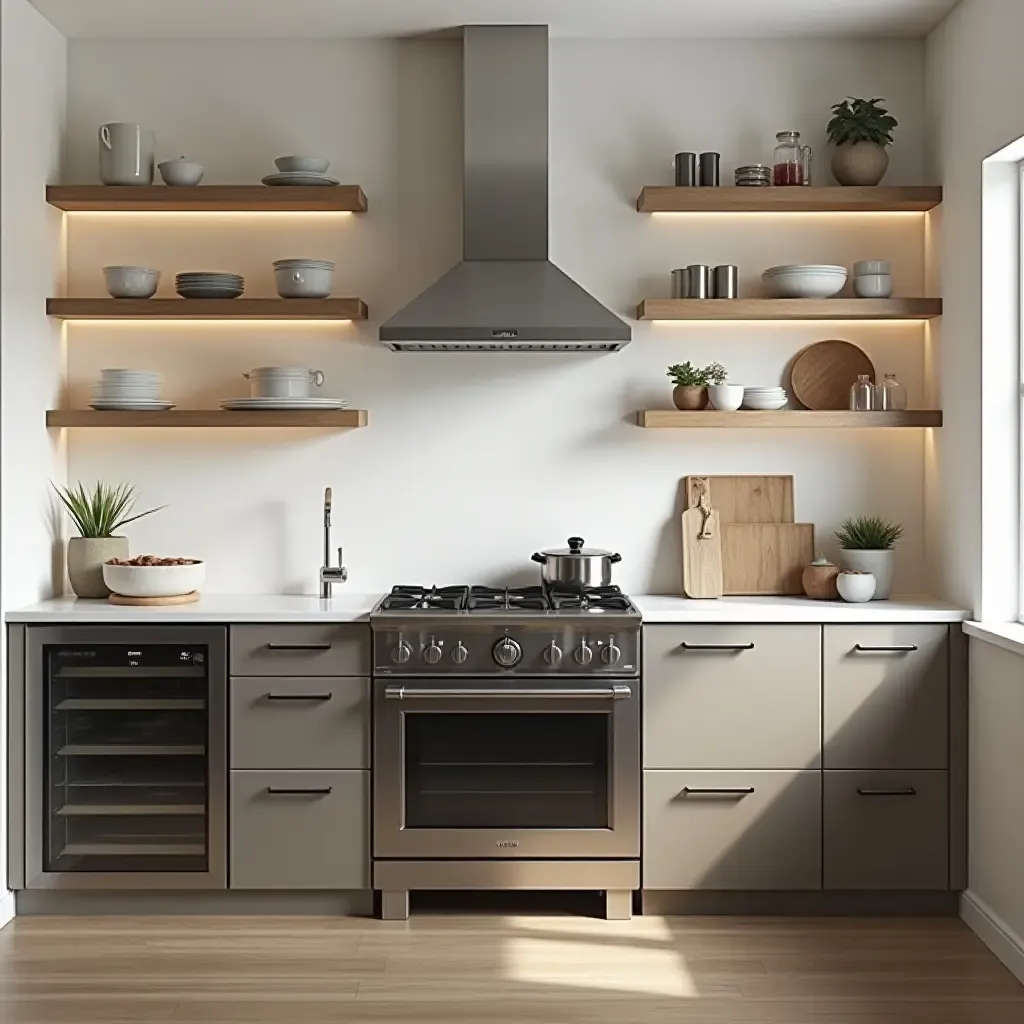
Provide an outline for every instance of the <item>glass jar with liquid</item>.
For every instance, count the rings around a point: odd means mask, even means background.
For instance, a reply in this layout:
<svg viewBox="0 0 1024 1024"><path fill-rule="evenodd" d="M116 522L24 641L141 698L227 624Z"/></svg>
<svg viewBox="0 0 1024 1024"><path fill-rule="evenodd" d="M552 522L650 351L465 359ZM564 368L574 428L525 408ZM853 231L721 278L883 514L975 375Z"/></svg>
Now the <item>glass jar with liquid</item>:
<svg viewBox="0 0 1024 1024"><path fill-rule="evenodd" d="M811 162L812 152L810 146L801 145L800 131L785 131L776 134L777 143L774 154L773 169L773 185L778 186L809 186L811 182Z"/></svg>

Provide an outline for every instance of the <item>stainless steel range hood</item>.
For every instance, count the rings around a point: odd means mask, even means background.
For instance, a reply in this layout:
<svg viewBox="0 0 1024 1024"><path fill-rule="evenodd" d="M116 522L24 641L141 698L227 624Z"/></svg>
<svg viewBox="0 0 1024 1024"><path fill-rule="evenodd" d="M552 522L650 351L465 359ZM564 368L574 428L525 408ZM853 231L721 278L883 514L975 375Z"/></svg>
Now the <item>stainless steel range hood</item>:
<svg viewBox="0 0 1024 1024"><path fill-rule="evenodd" d="M535 350L614 351L631 341L631 328L548 260L548 30L546 26L468 26L464 27L464 194L463 261L380 327L379 339L397 351Z"/></svg>

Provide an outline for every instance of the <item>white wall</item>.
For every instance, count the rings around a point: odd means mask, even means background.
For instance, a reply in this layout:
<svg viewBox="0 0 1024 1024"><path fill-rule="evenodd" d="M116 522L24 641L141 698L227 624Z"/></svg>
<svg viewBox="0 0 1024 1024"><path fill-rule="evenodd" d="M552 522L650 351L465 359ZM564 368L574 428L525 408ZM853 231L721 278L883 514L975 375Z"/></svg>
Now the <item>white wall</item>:
<svg viewBox="0 0 1024 1024"><path fill-rule="evenodd" d="M53 525L48 480L64 481L64 453L58 437L45 430L43 411L59 400L64 361L60 329L43 315L45 297L61 286L62 244L60 215L44 202L43 183L59 181L65 120L66 40L25 0L2 0L2 119L4 139L0 161L0 217L3 227L0 255L0 359L2 386L2 468L0 490L3 531L0 559L0 602L4 611L59 592L63 571ZM0 927L14 902L5 903L6 861L6 779L0 785ZM6 773L5 670L0 681L0 779Z"/></svg>
<svg viewBox="0 0 1024 1024"><path fill-rule="evenodd" d="M339 290L368 300L374 321L341 329L303 325L188 326L74 325L68 333L72 398L82 403L100 366L128 365L161 369L171 398L189 408L245 392L242 370L271 362L307 363L327 371L326 393L343 395L370 412L370 428L345 434L72 432L69 439L70 478L131 478L152 502L173 507L132 529L133 547L208 557L210 591L313 591L320 558L319 505L324 485L332 485L353 588L369 590L408 580L532 581L529 553L575 533L624 553L617 580L634 592L679 590L678 483L687 472L793 472L799 518L816 523L826 550L834 526L847 514L877 512L907 522L901 590L924 588L922 434L654 433L631 425L635 409L670 405L665 366L678 360L723 361L738 382L775 383L800 347L836 333L866 346L881 371L896 370L919 400L924 389L920 325L635 325L633 346L616 355L395 355L376 343L376 326L458 259L460 235L461 72L458 45L448 42L160 42L75 40L70 44L68 182L96 181L96 126L107 120L138 120L156 129L161 159L184 153L208 166L207 182L258 181L279 153L301 151L328 155L340 177L365 186L371 211L362 219L69 216L70 287L73 294L103 294L100 268L107 263L148 263L164 268L163 294L172 294L175 271L217 267L246 273L251 294L272 294L271 259L309 254L337 260ZM651 218L632 207L641 184L671 181L671 156L677 149L721 149L727 176L735 163L770 159L775 130L802 128L821 152L829 104L850 93L885 96L902 122L889 182L918 183L926 178L923 154L923 48L920 42L718 42L557 40L552 44L551 177L553 259L623 316L645 295L667 295L670 268L690 262L737 262L747 289L767 264L798 261L837 262L880 256L893 260L901 294L920 293L923 274L922 217L863 216L836 221L823 218Z"/></svg>

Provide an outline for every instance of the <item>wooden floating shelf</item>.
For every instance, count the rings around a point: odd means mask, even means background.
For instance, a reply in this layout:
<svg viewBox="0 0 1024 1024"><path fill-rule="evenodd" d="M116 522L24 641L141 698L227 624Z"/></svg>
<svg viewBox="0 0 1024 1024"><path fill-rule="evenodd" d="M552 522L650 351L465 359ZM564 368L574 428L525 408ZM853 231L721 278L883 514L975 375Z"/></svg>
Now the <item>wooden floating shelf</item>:
<svg viewBox="0 0 1024 1024"><path fill-rule="evenodd" d="M194 320L365 320L369 314L366 304L359 298L297 299L265 298L211 299L181 299L49 298L47 302L47 315L67 320L123 319L132 320L169 319Z"/></svg>
<svg viewBox="0 0 1024 1024"><path fill-rule="evenodd" d="M905 428L942 427L942 411L918 411L872 412L787 410L771 411L703 411L647 410L637 412L637 425L647 428L781 428L822 429Z"/></svg>
<svg viewBox="0 0 1024 1024"><path fill-rule="evenodd" d="M942 300L936 298L851 299L838 298L822 300L802 299L645 299L637 306L637 320L687 320L696 321L719 320L923 320L942 316Z"/></svg>
<svg viewBox="0 0 1024 1024"><path fill-rule="evenodd" d="M364 212L368 209L366 196L359 185L313 186L202 185L194 187L142 186L51 186L46 187L46 199L49 204L64 211L110 212L115 211L146 212L170 211L185 212Z"/></svg>
<svg viewBox="0 0 1024 1024"><path fill-rule="evenodd" d="M103 411L87 409L83 410L49 410L46 414L46 427L86 427L223 428L295 427L312 428L358 428L367 426L368 412L360 409L301 411L276 411L248 412L219 410L174 410L147 412L131 411Z"/></svg>
<svg viewBox="0 0 1024 1024"><path fill-rule="evenodd" d="M735 212L914 212L931 210L942 202L941 187L737 187L681 187L645 186L637 200L637 210L644 213Z"/></svg>

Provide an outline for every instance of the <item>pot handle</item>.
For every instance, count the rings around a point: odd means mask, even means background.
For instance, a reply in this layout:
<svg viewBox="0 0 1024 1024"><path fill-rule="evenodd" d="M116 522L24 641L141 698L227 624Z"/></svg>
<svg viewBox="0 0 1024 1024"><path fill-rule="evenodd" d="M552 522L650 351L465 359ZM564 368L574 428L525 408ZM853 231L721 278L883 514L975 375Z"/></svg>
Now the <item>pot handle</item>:
<svg viewBox="0 0 1024 1024"><path fill-rule="evenodd" d="M584 539L580 537L570 537L568 540L568 546L571 554L578 554L581 552L584 545Z"/></svg>
<svg viewBox="0 0 1024 1024"><path fill-rule="evenodd" d="M536 551L531 557L533 561L543 565L546 564L547 560L546 556Z"/></svg>
<svg viewBox="0 0 1024 1024"><path fill-rule="evenodd" d="M108 150L112 150L112 145L110 135L109 126L105 124L99 128L98 135L103 146Z"/></svg>
<svg viewBox="0 0 1024 1024"><path fill-rule="evenodd" d="M623 559L620 553L614 553L609 556L608 560L610 564L614 564L619 562Z"/></svg>

